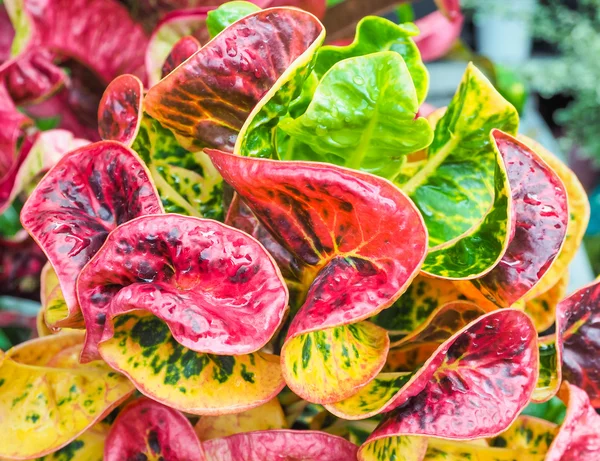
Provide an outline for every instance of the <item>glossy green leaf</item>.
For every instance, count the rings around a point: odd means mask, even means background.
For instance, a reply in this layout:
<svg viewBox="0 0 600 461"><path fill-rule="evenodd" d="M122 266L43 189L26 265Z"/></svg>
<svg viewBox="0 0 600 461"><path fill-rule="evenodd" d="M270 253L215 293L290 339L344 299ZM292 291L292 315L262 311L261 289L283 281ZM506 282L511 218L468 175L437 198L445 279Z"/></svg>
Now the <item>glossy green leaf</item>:
<svg viewBox="0 0 600 461"><path fill-rule="evenodd" d="M287 151L279 153L286 160L317 160L361 170L384 177L392 179L398 174L406 155L427 147L432 140L432 130L425 118L415 118L419 106L414 84L407 66L399 54L391 51L386 51L347 59L335 64L325 75L318 85L312 100L305 113L296 119L289 117L282 120L278 126L295 141L289 143Z"/></svg>
<svg viewBox="0 0 600 461"><path fill-rule="evenodd" d="M423 269L427 274L454 279L468 279L480 276L491 270L504 253L510 234L510 188L505 167L500 154L491 143L491 129L498 128L513 135L517 131L518 113L495 89L477 68L470 64L457 91L446 112L436 125L434 139L427 153L428 157L417 172L408 177L405 173L398 182L403 189L413 200L422 213L428 229L430 250Z"/></svg>
<svg viewBox="0 0 600 461"><path fill-rule="evenodd" d="M214 10L208 12L206 23L210 37L213 38L229 26L240 19L252 13L259 11L261 9L254 4L246 1L232 1L225 4Z"/></svg>

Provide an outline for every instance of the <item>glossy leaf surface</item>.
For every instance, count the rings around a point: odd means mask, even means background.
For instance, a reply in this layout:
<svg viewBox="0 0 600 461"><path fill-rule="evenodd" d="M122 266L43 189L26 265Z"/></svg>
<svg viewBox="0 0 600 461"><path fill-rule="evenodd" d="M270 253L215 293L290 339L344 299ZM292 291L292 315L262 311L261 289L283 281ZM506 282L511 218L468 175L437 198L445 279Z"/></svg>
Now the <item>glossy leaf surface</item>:
<svg viewBox="0 0 600 461"><path fill-rule="evenodd" d="M583 389L589 396L591 402L594 407L600 407L600 369L597 365L599 354L597 337L600 324L598 320L600 313L600 279L595 282L575 292L560 303L557 309L559 316L564 316L564 325L561 329L564 346L563 366L564 378L573 384Z"/></svg>
<svg viewBox="0 0 600 461"><path fill-rule="evenodd" d="M403 172L397 181L421 211L429 232L429 253L423 269L427 274L454 279L467 279L480 276L490 270L504 253L511 232L509 183L501 156L495 151L490 139L490 130L500 128L510 133L516 133L518 122L517 112L493 87L480 71L470 64L455 95L443 117L436 124L433 142L428 150L426 162L420 164L416 171Z"/></svg>
<svg viewBox="0 0 600 461"><path fill-rule="evenodd" d="M126 74L118 77L109 84L103 95L98 108L98 127L100 135L103 139L119 141L125 145L131 146L138 132L142 114L143 84L135 75Z"/></svg>
<svg viewBox="0 0 600 461"><path fill-rule="evenodd" d="M543 161L536 153L510 135L495 130L492 134L495 142L505 161L511 186L512 198L516 220L514 236L511 240L506 252L497 266L484 277L470 282L476 288L489 300L501 307L511 306L524 297L539 281L545 272L549 269L559 252L565 239L568 220L568 208L565 188L560 179Z"/></svg>
<svg viewBox="0 0 600 461"><path fill-rule="evenodd" d="M419 32L413 23L397 24L381 17L369 16L360 21L356 29L356 35L352 44L343 47L333 46L324 46L318 52L314 71L320 79L339 61L353 57L362 56L377 52L390 50L399 53L405 62L414 84L419 105L423 103L427 93L429 84L429 77L418 50L414 42L414 38Z"/></svg>
<svg viewBox="0 0 600 461"><path fill-rule="evenodd" d="M47 454L63 447L104 416L132 393L133 387L125 377L113 371L102 362L93 362L83 366L77 362L84 335L79 333L64 333L26 342L8 351L0 367L0 411L4 416L0 422L3 434L3 442L0 448L0 456L24 459Z"/></svg>
<svg viewBox="0 0 600 461"><path fill-rule="evenodd" d="M253 108L289 67L307 51L319 38L322 33L322 25L311 15L295 9L278 8L258 12L240 20L210 42L191 58L150 90L145 101L145 108L150 115L175 133L181 144L191 150L198 150L205 147L218 148L232 151L238 132Z"/></svg>
<svg viewBox="0 0 600 461"><path fill-rule="evenodd" d="M270 430L285 429L287 425L284 413L282 407L277 397L260 406L240 413L228 415L210 416L202 416L194 428L196 433L201 441L220 438L240 433Z"/></svg>
<svg viewBox="0 0 600 461"><path fill-rule="evenodd" d="M175 410L148 399L142 398L131 403L120 412L111 429L106 441L104 456L104 461L116 461L146 459L161 459L165 461L201 461L205 460L200 442L197 438L191 425L184 415Z"/></svg>
<svg viewBox="0 0 600 461"><path fill-rule="evenodd" d="M22 209L20 221L45 252L57 273L68 308L69 316L54 325L59 326L82 326L82 319L75 291L75 281L81 269L101 246L109 232L119 225L137 216L163 212L158 197L148 172L135 153L117 142L104 141L75 150L64 156L40 182Z"/></svg>
<svg viewBox="0 0 600 461"><path fill-rule="evenodd" d="M408 68L400 55L393 50L345 59L335 64L322 78L305 113L296 118L284 118L278 126L290 137L287 150L279 153L284 160L309 160L324 161L364 171L391 179L397 176L406 155L427 147L431 143L432 131L425 118L416 118L419 106L415 88Z"/></svg>
<svg viewBox="0 0 600 461"><path fill-rule="evenodd" d="M223 216L222 191L222 179L206 155L202 152L189 152L180 145L171 131L161 126L159 122L146 115L141 122L138 135L132 147L140 156L148 168L158 190L165 211L187 215L222 220Z"/></svg>
<svg viewBox="0 0 600 461"><path fill-rule="evenodd" d="M304 461L351 461L356 460L357 447L344 439L331 435L314 431L301 431L282 430L278 431L262 431L239 434L224 438L205 441L203 445L207 461L270 461L276 459L300 459Z"/></svg>
<svg viewBox="0 0 600 461"><path fill-rule="evenodd" d="M390 183L377 177L329 165L299 162L281 162L236 156L215 151L207 151L215 166L274 237L304 265L302 278L306 281L306 300L292 321L282 353L282 361L288 364L299 357L286 357L286 345L297 338L310 333L347 325L363 320L390 306L403 292L417 273L426 251L426 233L419 215L411 202ZM305 395L311 401L345 398L336 391L338 382L330 381L329 386L318 395ZM290 369L286 366L284 370L288 384L296 392L301 391L302 383L291 380ZM398 238L399 232L411 236L410 241ZM342 356L331 360L342 363Z"/></svg>
<svg viewBox="0 0 600 461"><path fill-rule="evenodd" d="M288 293L275 263L261 245L250 236L215 221L170 214L142 217L120 226L108 236L106 242L80 274L78 282L78 294L87 327L85 358L97 357L95 349L100 339L108 340L112 335L110 322L105 325L104 320L135 310L146 310L166 322L176 341L186 347L198 352L231 355L255 352L268 342L281 323L287 307Z"/></svg>

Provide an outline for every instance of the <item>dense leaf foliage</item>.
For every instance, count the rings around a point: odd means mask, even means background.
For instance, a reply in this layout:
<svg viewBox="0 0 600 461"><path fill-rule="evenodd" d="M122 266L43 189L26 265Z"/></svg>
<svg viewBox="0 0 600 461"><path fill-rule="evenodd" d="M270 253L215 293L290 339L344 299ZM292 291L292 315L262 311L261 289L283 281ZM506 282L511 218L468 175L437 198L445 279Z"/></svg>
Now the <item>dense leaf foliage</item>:
<svg viewBox="0 0 600 461"><path fill-rule="evenodd" d="M264 0L211 4L200 0L140 2L133 17L115 0L63 1L6 0L0 23L12 21L11 47L0 66L0 207L12 224L2 239L0 280L18 295L32 279L40 285L41 309L0 310L0 327L11 323L40 336L0 352L0 459L219 461L347 461L502 460L573 461L600 457L600 380L599 349L600 280L567 296L567 270L589 220L588 200L578 180L563 163L532 140L518 136L518 112L471 63L449 105L424 116L429 78L423 59L441 54L463 21L456 0L439 0L440 11L418 23L395 24L380 17L363 18L351 43L327 46L321 18L326 2ZM102 83L88 100L96 113L90 142L63 128L43 131L18 106L37 106L58 91L77 99L82 67L95 73ZM558 420L548 408L559 405L565 416Z"/></svg>

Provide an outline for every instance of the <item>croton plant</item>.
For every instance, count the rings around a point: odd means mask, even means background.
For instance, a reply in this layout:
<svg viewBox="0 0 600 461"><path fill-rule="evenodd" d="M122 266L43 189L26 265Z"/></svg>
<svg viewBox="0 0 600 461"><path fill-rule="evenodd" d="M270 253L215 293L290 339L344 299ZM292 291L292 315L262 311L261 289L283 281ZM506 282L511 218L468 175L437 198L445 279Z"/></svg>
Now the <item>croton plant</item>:
<svg viewBox="0 0 600 461"><path fill-rule="evenodd" d="M519 114L473 64L468 66L451 104L422 116L429 83L417 26L368 16L358 24L353 42L329 45L321 21L324 2L231 2L211 9L192 1L194 9L167 13L147 39L147 23L136 23L123 6L103 0L54 1L4 0L13 27L12 50L0 72L1 208L10 211L21 197L28 197L19 215L24 230L7 239L3 277L19 279L42 268L37 337L0 353L0 459L66 460L265 461L277 460L331 461L514 460L565 461L600 460L600 281L567 295L567 271L590 218L586 194L575 176L562 162L531 139L518 134ZM60 114L72 115L61 102L78 102L82 67L107 87L97 103L97 133L68 126L43 131L32 123L44 99L58 90ZM457 2L446 1L440 13L460 21ZM19 314L2 311L0 326L19 320ZM170 6L139 2L157 16ZM117 8L119 14L105 23L102 8ZM109 35L119 28L119 15L129 24L125 34ZM145 45L148 51L141 61L136 52Z"/></svg>

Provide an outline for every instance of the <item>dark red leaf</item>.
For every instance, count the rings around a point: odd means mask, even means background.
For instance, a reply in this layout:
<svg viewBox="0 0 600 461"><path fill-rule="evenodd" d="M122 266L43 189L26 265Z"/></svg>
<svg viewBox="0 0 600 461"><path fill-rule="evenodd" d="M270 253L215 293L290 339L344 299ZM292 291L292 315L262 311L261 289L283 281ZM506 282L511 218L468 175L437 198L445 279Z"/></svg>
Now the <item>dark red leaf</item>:
<svg viewBox="0 0 600 461"><path fill-rule="evenodd" d="M103 95L98 108L98 128L101 137L106 140L113 140L118 141L130 147L137 135L142 115L143 83L136 76L127 74L118 77L109 84Z"/></svg>

